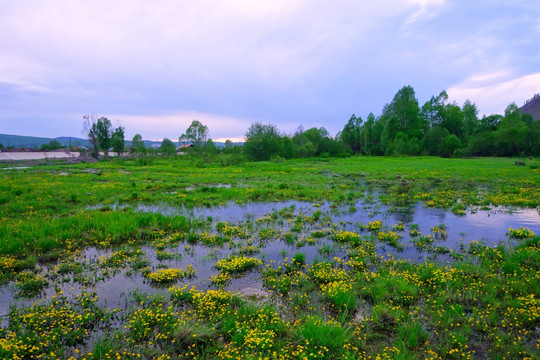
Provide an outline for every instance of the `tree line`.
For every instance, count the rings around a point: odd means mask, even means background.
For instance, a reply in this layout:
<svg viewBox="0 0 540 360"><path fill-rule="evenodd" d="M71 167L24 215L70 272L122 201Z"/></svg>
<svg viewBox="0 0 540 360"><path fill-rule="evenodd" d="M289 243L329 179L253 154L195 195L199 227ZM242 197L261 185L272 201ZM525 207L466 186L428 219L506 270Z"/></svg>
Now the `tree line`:
<svg viewBox="0 0 540 360"><path fill-rule="evenodd" d="M409 86L405 86L397 92L392 101L384 106L382 113L377 119L371 112L365 122L353 114L339 136L353 153L371 155L433 155L446 157L457 156L519 156L540 154L540 121L534 121L530 114L523 114L515 103L509 104L503 115L490 115L479 118L477 106L468 99L461 107L454 102L448 104L448 95L444 90L438 96L433 96L420 107L413 88Z"/></svg>
<svg viewBox="0 0 540 360"><path fill-rule="evenodd" d="M157 153L167 156L176 155L178 150L193 155L202 155L208 162L215 154L229 154L235 163L245 159L257 161L310 157L344 157L358 154L367 155L406 156L427 155L449 157L474 156L534 156L540 154L540 121L534 121L531 115L522 113L515 103L509 104L503 115L490 115L479 118L477 105L468 100L461 106L454 102L450 103L446 91L432 97L420 107L413 88L406 85L396 93L391 102L385 105L380 116L370 113L365 120L353 114L340 132L333 138L324 127L305 130L300 126L294 134L287 134L279 130L276 125L269 123L253 122L245 134L245 143L237 145L228 140L223 148L216 147L209 135L209 128L196 119L179 138L180 149L168 138L163 139ZM95 157L101 149L106 157L109 148L121 155L126 150L123 127L113 128L108 118L86 115L84 119L84 130L91 145L91 153ZM136 155L144 155L156 150L147 149L141 135L136 133L131 142L129 152Z"/></svg>

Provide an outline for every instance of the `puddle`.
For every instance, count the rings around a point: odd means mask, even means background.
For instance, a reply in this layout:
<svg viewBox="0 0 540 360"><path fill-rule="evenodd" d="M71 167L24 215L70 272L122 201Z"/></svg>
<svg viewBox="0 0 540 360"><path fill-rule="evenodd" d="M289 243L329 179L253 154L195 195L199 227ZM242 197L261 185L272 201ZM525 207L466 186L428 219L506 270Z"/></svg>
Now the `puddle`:
<svg viewBox="0 0 540 360"><path fill-rule="evenodd" d="M370 202L369 198L359 200L353 207L349 205L335 208L328 203L316 204L298 201L288 201L265 203L237 204L233 202L218 207L188 209L166 205L137 205L133 210L141 212L158 212L167 216L180 215L205 219L212 218L210 233L215 233L215 224L221 220L234 225L250 227L253 244L260 247L260 252L250 256L262 259L265 264L277 264L299 252L304 253L306 265L318 260L331 259L335 256L346 257L347 247L333 242L329 235L311 242L305 242L299 247L297 241L287 242L278 234L267 240L259 240L257 235L261 229L272 229L289 233L297 216L312 216L316 211L320 212L320 220L312 224L304 223L295 236L309 238L312 231L328 228L335 224L337 230L345 230L367 235L368 231L362 232L359 226L380 219L383 224L382 230L387 231L400 222L404 225L400 241L405 247L401 251L382 243L377 242L376 252L381 256L389 255L417 262L433 258L435 254L418 251L413 244L408 231L415 228L424 235L430 234L433 227L444 225L448 237L433 244L457 252L462 245L478 239L490 247L511 242L505 234L509 227L516 228L527 227L535 233L540 233L540 212L534 209L498 208L468 211L465 215L458 216L446 210L426 207L420 204L397 208ZM105 277L86 287L70 279L51 281L50 287L42 292L42 297L51 297L59 288L66 295L77 295L86 290L97 292L100 306L127 309L132 305L132 292L149 293L165 293L170 285L157 287L149 283L139 271L130 271L130 265L114 273L110 271ZM239 250L238 246L227 244L221 247L209 247L200 243L194 244L181 243L165 250L173 254L172 258L159 261L155 249L146 245L139 248L153 270L160 268L185 268L190 264L197 270L197 276L178 283L197 287L202 290L213 288L209 278L219 273L213 266L215 262L230 255ZM253 271L234 277L226 289L257 298L266 296L259 271ZM109 256L112 252L108 250L86 249L79 261L89 264L88 275L100 278L103 274L98 264L100 258ZM11 305L25 305L33 301L14 298L16 290L12 284L0 287L0 315L5 317ZM107 207L113 210L123 210L129 205L119 204L104 205L100 204L87 209L99 210ZM440 254L436 261L451 262L450 256ZM245 245L247 240L235 239L236 245ZM269 224L256 220L266 219L273 219Z"/></svg>

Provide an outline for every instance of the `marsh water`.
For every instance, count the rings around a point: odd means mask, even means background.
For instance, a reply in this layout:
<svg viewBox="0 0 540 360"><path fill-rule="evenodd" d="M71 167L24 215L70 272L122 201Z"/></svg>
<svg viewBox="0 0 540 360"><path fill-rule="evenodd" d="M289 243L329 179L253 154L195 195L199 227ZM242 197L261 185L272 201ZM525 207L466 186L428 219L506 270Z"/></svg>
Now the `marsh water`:
<svg viewBox="0 0 540 360"><path fill-rule="evenodd" d="M253 229L273 227L276 231L289 232L293 225L294 218L298 216L310 216L319 211L321 220L315 224L305 224L298 234L298 238L309 237L310 232L318 229L331 227L343 231L360 232L360 226L376 220L382 220L383 230L391 230L393 225L402 224L404 228L401 232L400 242L403 246L398 249L383 243L377 243L377 253L385 258L390 256L415 262L434 261L451 263L452 259L448 254L435 254L418 250L413 244L409 231L413 229L428 235L434 227L444 228L448 236L438 240L436 245L451 251L458 251L472 241L477 240L489 246L507 245L518 240L510 240L505 234L509 228L528 228L536 234L540 233L540 215L537 209L507 208L475 209L467 211L465 215L456 215L448 210L426 207L419 203L402 207L388 206L362 199L355 204L342 207L336 207L328 203L315 204L297 201L242 204L230 203L219 207L187 209L161 205L138 205L132 210L142 212L159 212L167 216L181 215L211 223L226 222L232 225L250 225ZM12 283L0 288L0 316L5 316L9 311L9 307L17 304L24 305L53 295L60 290L67 296L80 294L83 290L90 290L97 293L100 305L112 308L129 308L135 292L144 293L166 292L168 288L151 285L141 273L122 269L105 273L98 267L93 267L97 280L87 287L72 278L56 281L43 292L40 298L31 300L16 297L16 286ZM235 253L238 249L230 244L215 247L180 242L176 247L168 250L174 254L173 258L158 260L155 248L144 244L140 249L151 265L160 268L184 268L188 265L193 265L197 272L196 278L182 281L202 289L213 287L208 279L219 272L212 266L216 261ZM306 263L310 264L317 260L332 259L336 256L342 257L346 255L346 246L333 243L329 235L312 242L287 242L280 236L257 242L261 252L249 256L256 256L271 266L299 252L304 253ZM259 271L252 271L234 278L226 288L250 296L265 296ZM84 262L93 264L110 255L112 250L85 249L81 256ZM286 209L290 215L288 219L281 218L270 225L261 225L259 220ZM112 205L110 209L117 210L125 209L126 205ZM44 265L43 274L51 269ZM100 206L91 208L98 211Z"/></svg>

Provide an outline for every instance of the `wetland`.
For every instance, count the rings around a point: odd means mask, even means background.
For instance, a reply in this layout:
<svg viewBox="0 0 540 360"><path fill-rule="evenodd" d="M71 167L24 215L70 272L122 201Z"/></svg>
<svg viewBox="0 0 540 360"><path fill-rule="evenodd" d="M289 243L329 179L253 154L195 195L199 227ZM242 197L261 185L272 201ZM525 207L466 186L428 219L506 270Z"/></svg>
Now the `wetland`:
<svg viewBox="0 0 540 360"><path fill-rule="evenodd" d="M537 160L528 160L530 166L516 166L513 159L468 159L355 157L344 159L308 159L223 166L178 157L142 163L137 160L116 159L100 163L21 166L0 173L0 317L0 357L18 359L214 359L219 358L318 359L497 359L536 358L540 345L539 235L540 176Z"/></svg>

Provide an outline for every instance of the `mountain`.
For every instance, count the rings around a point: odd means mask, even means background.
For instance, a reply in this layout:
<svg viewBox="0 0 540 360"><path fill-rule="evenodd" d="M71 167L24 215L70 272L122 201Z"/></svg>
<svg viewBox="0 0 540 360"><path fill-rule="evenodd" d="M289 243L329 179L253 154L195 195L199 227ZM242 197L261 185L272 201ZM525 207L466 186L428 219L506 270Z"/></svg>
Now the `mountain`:
<svg viewBox="0 0 540 360"><path fill-rule="evenodd" d="M89 140L78 138L70 137L66 137L48 138L42 137L22 136L16 135L0 134L0 143L5 147L11 146L18 148L38 148L44 144L48 144L52 140L56 140L62 145L68 147L71 145L74 146L87 146Z"/></svg>
<svg viewBox="0 0 540 360"><path fill-rule="evenodd" d="M526 101L524 105L520 108L522 114L530 114L533 118L535 120L539 120L540 118L540 94L535 94L532 98Z"/></svg>
<svg viewBox="0 0 540 360"><path fill-rule="evenodd" d="M4 147L27 148L40 148L43 144L47 144L52 140L58 141L62 146L69 147L75 147L80 146L89 147L89 142L87 139L72 137L65 137L65 136L53 138L24 136L16 135L0 134L0 142ZM161 145L160 141L143 140L147 148L157 148ZM222 142L214 142L216 147L220 148L226 145ZM127 147L131 146L131 141L127 140L125 142ZM179 146L179 142L172 142L177 146ZM234 143L238 145L242 143Z"/></svg>

